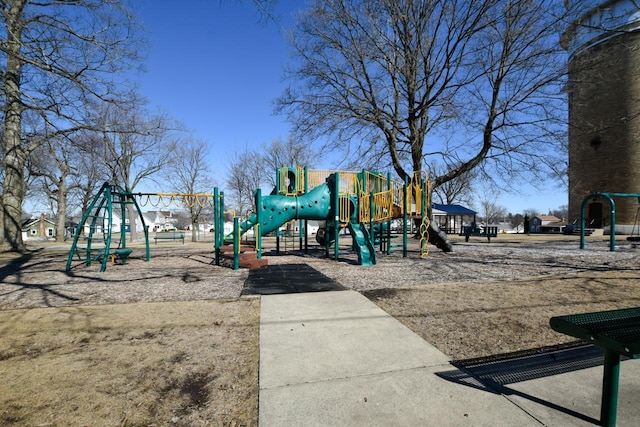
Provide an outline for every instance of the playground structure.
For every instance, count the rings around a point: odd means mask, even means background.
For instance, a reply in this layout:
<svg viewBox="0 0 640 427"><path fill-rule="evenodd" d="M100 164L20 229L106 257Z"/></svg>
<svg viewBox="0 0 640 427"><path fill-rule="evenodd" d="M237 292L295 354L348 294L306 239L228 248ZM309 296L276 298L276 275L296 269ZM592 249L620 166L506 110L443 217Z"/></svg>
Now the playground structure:
<svg viewBox="0 0 640 427"><path fill-rule="evenodd" d="M444 233L428 220L427 209L430 205L429 183L422 171L403 182L392 180L390 174L385 175L374 171L364 170L360 172L312 170L300 167L292 168L284 167L277 170L276 186L270 195L263 197L260 188L254 192L256 212L240 224L238 218L234 219L234 231L226 236L217 233L215 240L215 258L218 265L222 248L225 242L233 242L233 251L236 257L240 250L240 237L253 227L256 238L256 251L260 259L262 252L262 237L274 231L278 237L280 227L293 221L300 220L300 239L306 240L306 220L317 220L322 224L316 233L316 240L323 245L328 257L332 246L334 259L338 260L339 250L340 230L347 228L351 236L353 250L357 253L359 265L372 265L376 263L376 246L380 245L381 251L391 254L391 220L403 218L403 244L403 256L407 256L408 237L407 233L409 220L420 220L421 254L427 256L429 241L444 251L451 251L451 244ZM216 205L216 230L221 230L223 198L213 197ZM233 268L238 268L236 260Z"/></svg>
<svg viewBox="0 0 640 427"><path fill-rule="evenodd" d="M75 255L84 264L88 266L94 261L99 262L101 272L105 271L108 260L120 259L124 265L133 250L127 248L126 235L126 212L129 205L134 206L142 222L146 245L145 260L148 261L150 257L148 230L144 223L144 219L140 207L131 193L127 192L117 185L105 182L91 202L78 224L67 260L66 271L70 271ZM120 222L119 239L117 247L112 250L112 241L115 209L119 209L121 221ZM80 238L87 244L81 248L78 244ZM88 225L88 234L83 233L85 225Z"/></svg>
<svg viewBox="0 0 640 427"><path fill-rule="evenodd" d="M74 258L88 266L95 262L100 262L100 272L105 271L109 260L126 264L132 250L127 247L126 235L128 227L136 227L136 220L127 220L127 210L132 205L139 218L145 245L145 262L150 260L149 231L140 207L146 205L167 207L173 204L193 207L196 203L201 207L212 207L214 216L214 263L220 266L222 258L233 258L233 269L239 269L241 255L245 250L240 243L242 235L252 228L256 238L254 251L258 260L262 257L262 236L276 232L279 252L280 227L298 220L301 246L303 239L307 248L307 220L317 220L321 224L315 238L325 249L328 257L333 246L333 256L337 261L339 254L340 230L348 229L359 265L372 265L377 262L376 248L390 255L392 248L402 247L403 257L407 257L409 220L419 222L420 249L422 257L428 255L428 243L432 243L444 251L451 251L452 247L445 234L429 221L428 209L431 205L429 183L425 173L419 172L403 182L392 180L391 176L368 170L358 172L315 170L299 167L293 168L285 167L277 170L276 186L270 195L263 197L260 188L254 192L256 212L242 222L234 215L233 232L225 236L224 229L225 212L224 193L215 188L213 194L145 193L130 193L115 184L106 182L97 193L77 226L67 261L66 271L72 270ZM391 245L391 221L402 219L402 244ZM115 212L119 212L120 224L117 245L114 249ZM266 262L254 262L257 267Z"/></svg>

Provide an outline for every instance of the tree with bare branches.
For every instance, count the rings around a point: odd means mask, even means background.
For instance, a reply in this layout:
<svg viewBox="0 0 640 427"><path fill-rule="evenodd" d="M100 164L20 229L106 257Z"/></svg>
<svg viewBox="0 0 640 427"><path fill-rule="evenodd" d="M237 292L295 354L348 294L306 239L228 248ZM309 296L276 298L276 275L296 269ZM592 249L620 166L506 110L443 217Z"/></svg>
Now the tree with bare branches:
<svg viewBox="0 0 640 427"><path fill-rule="evenodd" d="M135 20L122 0L83 0L69 1L47 0L5 0L0 2L0 25L2 29L0 39L0 74L3 103L2 120L3 128L4 176L0 214L3 225L0 229L2 248L20 251L25 249L21 234L22 203L25 196L24 180L25 166L31 153L37 148L58 135L69 134L86 125L84 114L86 102L97 99L110 102L117 102L118 75L137 66L140 52L144 50L136 31ZM39 119L38 134L29 134L23 125L23 116L30 112Z"/></svg>
<svg viewBox="0 0 640 427"><path fill-rule="evenodd" d="M275 187L276 183L275 171L280 167L313 166L315 153L312 147L301 141L289 136L285 141L280 138L275 139L269 144L265 144L262 148L262 159L263 165L266 171L266 180L271 186Z"/></svg>
<svg viewBox="0 0 640 427"><path fill-rule="evenodd" d="M262 156L259 152L246 149L242 152L236 153L230 162L228 168L226 181L226 185L229 190L227 194L229 200L225 202L225 206L230 209L235 209L237 216L244 217L249 215L255 208L254 197L254 193L256 189L260 188L266 177L266 170L262 162Z"/></svg>
<svg viewBox="0 0 640 427"><path fill-rule="evenodd" d="M205 141L189 137L179 141L171 158L166 167L165 179L171 186L174 192L193 195L200 193L212 193L215 184L210 171L208 159L209 147ZM205 204L209 201L192 196L185 198L192 232L192 241L197 241L197 229L201 218L212 210Z"/></svg>
<svg viewBox="0 0 640 427"><path fill-rule="evenodd" d="M127 192L132 193L142 181L160 177L160 173L169 165L175 155L176 144L181 127L162 114L151 114L145 109L145 101L133 96L126 105L118 105L102 103L94 108L92 112L92 128L102 142L103 160L110 174L109 180L120 185ZM128 206L127 215L131 221L130 226L131 240L135 242L137 230L133 221L137 216L132 204Z"/></svg>
<svg viewBox="0 0 640 427"><path fill-rule="evenodd" d="M290 86L277 102L277 111L287 113L298 136L324 140L323 149L341 152L368 164L375 163L382 167L391 166L401 179L432 164L440 165L439 173L431 176L435 188L475 170L495 178L499 173L506 179L519 175L552 173L564 156L557 132L567 120L561 87L566 58L557 43L563 7L553 0L429 0L377 0L364 2L344 0L313 1L307 12L302 15L290 39L295 59L288 71Z"/></svg>

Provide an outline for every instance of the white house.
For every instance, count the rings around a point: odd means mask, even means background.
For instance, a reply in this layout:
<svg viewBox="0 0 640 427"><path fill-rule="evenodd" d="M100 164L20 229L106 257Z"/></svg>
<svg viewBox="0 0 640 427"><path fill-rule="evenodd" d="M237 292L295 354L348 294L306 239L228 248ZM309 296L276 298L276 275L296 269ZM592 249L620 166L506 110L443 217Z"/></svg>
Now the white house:
<svg viewBox="0 0 640 427"><path fill-rule="evenodd" d="M173 212L168 210L160 210L158 211L149 211L144 213L145 217L145 222L149 219L147 224L149 227L149 231L160 231L167 230L175 228L175 224L176 220L173 216Z"/></svg>

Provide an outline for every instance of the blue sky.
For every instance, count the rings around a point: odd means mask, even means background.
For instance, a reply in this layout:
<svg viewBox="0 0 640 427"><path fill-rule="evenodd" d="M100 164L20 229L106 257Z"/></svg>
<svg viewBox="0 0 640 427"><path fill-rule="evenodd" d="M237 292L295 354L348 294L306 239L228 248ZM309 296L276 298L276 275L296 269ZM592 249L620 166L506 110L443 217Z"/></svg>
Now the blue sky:
<svg viewBox="0 0 640 427"><path fill-rule="evenodd" d="M148 71L140 76L141 92L153 106L181 121L193 132L195 137L207 141L212 148L211 165L218 185L223 189L228 162L234 154L248 148L255 149L278 138L286 139L290 128L284 116L273 116L273 102L284 90L283 71L289 58L288 48L283 34L274 22L265 22L251 0L172 0L143 0L138 7L139 18L146 27L151 49L146 66ZM542 213L568 203L566 190L558 190L553 182L540 190L526 184L521 185L519 194L501 193L496 203L505 206L509 212L516 213L533 207ZM303 0L280 0L276 9L282 29L290 27L296 10L304 5ZM331 164L319 164L321 168L336 168Z"/></svg>
<svg viewBox="0 0 640 427"><path fill-rule="evenodd" d="M176 1L148 0L141 4L139 11L141 21L148 29L151 49L147 64L148 72L140 77L142 94L155 106L181 121L199 138L208 142L214 153L212 160L219 185L223 185L227 159L237 150L259 146L263 143L287 136L289 127L284 118L273 116L273 99L283 92L282 74L288 55L284 37L273 22L262 22L260 13L251 1L185 0L176 8ZM276 12L282 13L282 23L287 22L294 5L302 2L282 1Z"/></svg>

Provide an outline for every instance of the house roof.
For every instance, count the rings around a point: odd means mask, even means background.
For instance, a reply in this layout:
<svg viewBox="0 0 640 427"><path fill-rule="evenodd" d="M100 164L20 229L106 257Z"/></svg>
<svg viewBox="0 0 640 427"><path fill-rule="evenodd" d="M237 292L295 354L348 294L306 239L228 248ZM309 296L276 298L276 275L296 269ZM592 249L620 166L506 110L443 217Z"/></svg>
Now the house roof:
<svg viewBox="0 0 640 427"><path fill-rule="evenodd" d="M561 219L555 216L551 215L537 215L533 217L536 218L537 218L543 221L557 222L562 220Z"/></svg>
<svg viewBox="0 0 640 427"><path fill-rule="evenodd" d="M40 220L40 218L30 218L22 222L22 229L25 229L30 227L35 224L39 224ZM56 225L55 222L47 218L44 218L44 222L54 226Z"/></svg>
<svg viewBox="0 0 640 427"><path fill-rule="evenodd" d="M449 215L476 215L477 212L457 204L432 204L433 208L443 212Z"/></svg>
<svg viewBox="0 0 640 427"><path fill-rule="evenodd" d="M157 216L171 217L173 216L171 211L169 210L150 210L144 213L146 214L154 216L159 215Z"/></svg>

